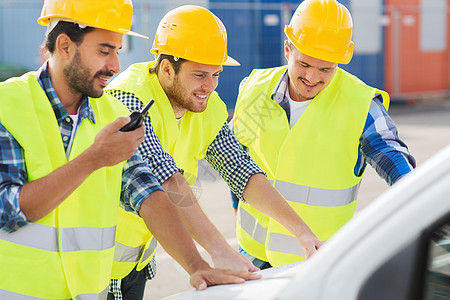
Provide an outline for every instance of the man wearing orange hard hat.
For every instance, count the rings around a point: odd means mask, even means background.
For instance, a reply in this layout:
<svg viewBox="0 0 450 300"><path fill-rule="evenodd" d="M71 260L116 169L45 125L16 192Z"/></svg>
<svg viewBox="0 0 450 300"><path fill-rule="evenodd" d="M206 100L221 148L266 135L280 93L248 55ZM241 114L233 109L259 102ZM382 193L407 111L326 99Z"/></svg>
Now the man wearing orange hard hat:
<svg viewBox="0 0 450 300"><path fill-rule="evenodd" d="M48 27L44 48L49 54L49 58L39 70L0 83L1 104L0 109L0 262L1 268L0 299L106 299L112 268L115 236L119 204L142 218L168 252L180 263L191 276L191 284L199 290L209 285L240 282L259 277L252 273L213 269L201 257L174 207L143 159L135 151L144 138L145 128L141 126L131 131L119 130L130 121L129 110L121 103L102 91L112 76L120 71L118 51L122 46L122 34L142 36L130 30L133 11L131 0L45 0L39 23Z"/></svg>
<svg viewBox="0 0 450 300"><path fill-rule="evenodd" d="M131 110L139 109L153 99L156 103L148 112L149 118L145 120L146 130L146 138L138 149L139 153L147 160L152 170L177 207L193 237L211 256L215 267L252 271L257 270L250 261L229 246L226 241L202 211L191 188L197 182L198 164L202 158L216 169L232 190L244 200L277 219L297 237L298 244L311 255L320 247L321 243L275 189L271 185L261 170L241 147L227 125L228 112L224 103L215 91L223 66L239 66L238 62L227 54L227 35L225 27L218 17L203 7L185 4L168 12L159 23L151 51L156 57L155 61L134 64L122 73L107 86L107 92L119 99ZM119 223L116 242L127 246L151 244L150 234L134 237L126 236L127 228L135 226L135 222ZM142 259L138 258L132 271L129 275L135 278L146 269ZM118 260L123 260L123 255L117 255L116 270L130 270ZM117 280L125 274L112 272ZM124 289L124 279L120 286Z"/></svg>
<svg viewBox="0 0 450 300"><path fill-rule="evenodd" d="M391 186L415 167L415 161L405 144L399 139L395 125L387 113L390 97L384 91L371 87L337 66L349 63L352 57L354 44L351 39L353 26L351 15L345 6L334 0L306 0L299 5L285 31L287 37L284 48L287 65L268 69L255 69L241 83L232 126L237 138L248 149L251 156L263 169L278 190L318 237L321 241L326 241L354 215L359 184L367 163L374 167L378 173ZM296 244L293 236L277 221L260 211L250 203L233 201L238 210L237 235L241 251L261 269L304 260L306 256L303 250ZM258 233L252 228L259 228Z"/></svg>

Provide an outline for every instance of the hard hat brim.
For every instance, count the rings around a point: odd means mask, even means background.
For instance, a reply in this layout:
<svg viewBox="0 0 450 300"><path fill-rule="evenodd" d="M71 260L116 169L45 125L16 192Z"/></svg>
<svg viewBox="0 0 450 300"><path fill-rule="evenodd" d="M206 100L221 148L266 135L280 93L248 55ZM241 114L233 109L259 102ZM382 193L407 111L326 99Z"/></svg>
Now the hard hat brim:
<svg viewBox="0 0 450 300"><path fill-rule="evenodd" d="M118 29L118 31L117 32L128 35L141 38L148 39L150 38L146 36L135 32L130 30L122 29Z"/></svg>
<svg viewBox="0 0 450 300"><path fill-rule="evenodd" d="M101 29L108 30L119 33L142 38L148 39L150 38L146 36L135 32L130 30L119 28L116 30L94 26L87 24L82 24L84 25L92 27ZM47 17L40 17L37 21L39 24L44 26L48 26L51 18L57 19L63 21L71 22L79 24L78 23L80 22L73 20L69 19L59 16L53 15L55 16Z"/></svg>
<svg viewBox="0 0 450 300"><path fill-rule="evenodd" d="M240 66L240 63L236 60L229 56L228 56L226 61L223 63L222 64L222 65L227 66Z"/></svg>

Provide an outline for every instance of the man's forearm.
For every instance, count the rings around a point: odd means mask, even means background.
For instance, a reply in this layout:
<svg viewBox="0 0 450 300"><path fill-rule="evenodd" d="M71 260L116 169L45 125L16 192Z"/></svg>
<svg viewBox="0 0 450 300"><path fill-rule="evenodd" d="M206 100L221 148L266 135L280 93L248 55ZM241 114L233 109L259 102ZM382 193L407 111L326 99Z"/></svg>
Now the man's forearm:
<svg viewBox="0 0 450 300"><path fill-rule="evenodd" d="M181 173L177 172L164 182L162 186L167 193L171 201L176 206L182 220L193 239L199 243L206 251L212 255L217 254L225 248L223 247L229 247L225 239L205 214L201 208L187 181L186 181Z"/></svg>
<svg viewBox="0 0 450 300"><path fill-rule="evenodd" d="M182 219L193 239L199 243L211 256L218 255L222 252L230 247L229 245L223 236L209 219L206 215L201 208L198 203L196 203L189 207L179 207L178 210Z"/></svg>
<svg viewBox="0 0 450 300"><path fill-rule="evenodd" d="M160 191L154 191L149 197L145 199L141 206L139 213L144 220L147 226L152 233L165 250L170 255L191 275L198 270L205 269L210 266L203 260L198 252L194 243L182 221L175 206L164 192Z"/></svg>
<svg viewBox="0 0 450 300"><path fill-rule="evenodd" d="M21 210L29 221L34 222L44 217L48 214L64 201L72 192L76 190L87 177L97 168L95 164L89 163L88 157L80 156L55 170L47 176L25 184L22 188L19 195L19 205Z"/></svg>

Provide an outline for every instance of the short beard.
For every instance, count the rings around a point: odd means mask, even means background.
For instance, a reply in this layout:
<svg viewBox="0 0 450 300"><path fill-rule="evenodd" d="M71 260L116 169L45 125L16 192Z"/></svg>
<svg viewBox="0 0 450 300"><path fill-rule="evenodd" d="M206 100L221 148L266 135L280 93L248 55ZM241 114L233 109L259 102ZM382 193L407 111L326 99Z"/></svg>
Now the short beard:
<svg viewBox="0 0 450 300"><path fill-rule="evenodd" d="M185 94L181 86L181 83L178 75L175 75L175 77L172 83L172 85L166 92L169 99L171 103L173 108L176 109L175 107L182 108L188 111L192 109L189 104L189 99L186 99Z"/></svg>
<svg viewBox="0 0 450 300"><path fill-rule="evenodd" d="M103 93L103 89L100 91L96 91L93 86L95 78L99 75L108 75L112 76L111 72L103 71L98 71L91 79L91 70L84 66L81 60L81 56L78 49L72 61L69 65L65 67L63 71L72 93L76 94L80 93L89 97L93 98L97 98L101 97Z"/></svg>
<svg viewBox="0 0 450 300"><path fill-rule="evenodd" d="M165 88L165 92L172 106L175 111L181 109L195 113L202 113L206 108L206 104L204 108L196 107L195 102L191 100L189 96L183 88L181 81L178 75L175 75L174 79L170 87ZM210 99L206 99L206 102Z"/></svg>

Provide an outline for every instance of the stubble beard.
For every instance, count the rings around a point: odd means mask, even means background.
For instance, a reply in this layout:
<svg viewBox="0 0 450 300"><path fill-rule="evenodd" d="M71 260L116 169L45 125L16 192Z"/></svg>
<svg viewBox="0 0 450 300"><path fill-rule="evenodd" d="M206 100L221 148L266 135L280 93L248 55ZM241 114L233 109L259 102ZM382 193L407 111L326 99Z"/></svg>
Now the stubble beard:
<svg viewBox="0 0 450 300"><path fill-rule="evenodd" d="M96 98L101 97L103 93L103 89L97 90L94 87L94 82L96 77L100 75L112 76L113 74L107 71L98 71L93 77L91 74L91 70L83 65L79 51L77 51L74 56L73 60L69 65L64 68L64 74L67 82L72 93L76 94L80 93L89 97Z"/></svg>
<svg viewBox="0 0 450 300"><path fill-rule="evenodd" d="M175 110L175 105L176 106L185 110L197 113L202 112L206 109L204 108L197 108L195 104L189 97L185 90L183 90L179 77L176 75L173 82L171 87L166 92L168 97ZM209 100L204 100L207 101Z"/></svg>

